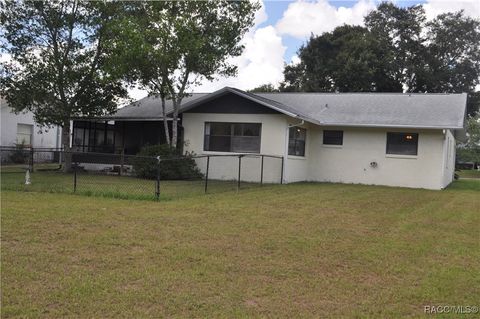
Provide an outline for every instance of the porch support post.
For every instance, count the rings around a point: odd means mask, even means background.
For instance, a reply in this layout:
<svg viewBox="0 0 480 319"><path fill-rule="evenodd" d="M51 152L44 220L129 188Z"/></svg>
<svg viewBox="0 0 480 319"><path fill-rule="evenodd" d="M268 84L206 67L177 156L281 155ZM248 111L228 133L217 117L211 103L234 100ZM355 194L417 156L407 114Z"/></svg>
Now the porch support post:
<svg viewBox="0 0 480 319"><path fill-rule="evenodd" d="M124 152L125 148L125 121L122 121L122 152Z"/></svg>

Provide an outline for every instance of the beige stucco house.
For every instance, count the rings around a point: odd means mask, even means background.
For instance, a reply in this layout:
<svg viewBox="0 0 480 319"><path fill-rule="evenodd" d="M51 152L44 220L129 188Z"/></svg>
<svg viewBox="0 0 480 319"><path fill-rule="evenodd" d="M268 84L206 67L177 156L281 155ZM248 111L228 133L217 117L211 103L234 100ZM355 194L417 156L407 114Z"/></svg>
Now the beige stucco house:
<svg viewBox="0 0 480 319"><path fill-rule="evenodd" d="M268 169L273 172L282 169L283 183L307 181L369 184L434 189L443 189L451 183L454 175L455 155L455 140L464 134L464 122L467 94L344 93L250 93L227 87L209 94L193 94L185 100L180 111L182 132L186 151L201 155L242 154L261 154L281 156L284 160L281 168L279 161L267 163L266 182L269 178ZM131 125L147 121L161 133L162 128L160 103L155 98L147 97L105 119L105 123L121 123ZM237 162L217 157L217 166L223 168L210 173L212 178L235 179ZM247 180L250 171L254 181L257 177L255 170L254 157L243 159L242 177ZM128 139L124 137L115 139L117 144ZM112 129L120 136L120 127ZM205 171L204 161L197 163ZM270 181L276 180L272 172Z"/></svg>

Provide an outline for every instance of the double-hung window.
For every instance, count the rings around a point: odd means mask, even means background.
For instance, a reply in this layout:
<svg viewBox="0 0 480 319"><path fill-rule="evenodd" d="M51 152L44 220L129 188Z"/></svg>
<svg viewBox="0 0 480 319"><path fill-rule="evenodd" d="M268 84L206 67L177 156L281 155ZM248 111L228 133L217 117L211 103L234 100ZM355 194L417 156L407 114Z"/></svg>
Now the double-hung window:
<svg viewBox="0 0 480 319"><path fill-rule="evenodd" d="M289 132L288 155L301 156L305 156L305 149L306 133L306 129L297 127L291 127L290 126L289 131Z"/></svg>
<svg viewBox="0 0 480 319"><path fill-rule="evenodd" d="M216 122L205 122L204 146L204 150L207 151L231 152L244 153L260 153L261 139L261 123L238 123Z"/></svg>
<svg viewBox="0 0 480 319"><path fill-rule="evenodd" d="M417 155L418 149L418 133L408 133L388 132L387 137L386 154L405 155Z"/></svg>

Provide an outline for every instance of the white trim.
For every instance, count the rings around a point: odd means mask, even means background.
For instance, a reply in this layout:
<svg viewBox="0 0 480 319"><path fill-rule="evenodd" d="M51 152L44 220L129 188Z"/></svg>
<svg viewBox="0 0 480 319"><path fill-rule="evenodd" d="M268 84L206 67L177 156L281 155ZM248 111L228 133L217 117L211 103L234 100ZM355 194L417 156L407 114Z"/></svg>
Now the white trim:
<svg viewBox="0 0 480 319"><path fill-rule="evenodd" d="M297 160L306 160L306 156L300 156L292 155L288 155L287 159L288 157L288 159Z"/></svg>
<svg viewBox="0 0 480 319"><path fill-rule="evenodd" d="M418 159L418 155L408 155L392 154L386 154L385 156L386 158L390 158L407 159Z"/></svg>

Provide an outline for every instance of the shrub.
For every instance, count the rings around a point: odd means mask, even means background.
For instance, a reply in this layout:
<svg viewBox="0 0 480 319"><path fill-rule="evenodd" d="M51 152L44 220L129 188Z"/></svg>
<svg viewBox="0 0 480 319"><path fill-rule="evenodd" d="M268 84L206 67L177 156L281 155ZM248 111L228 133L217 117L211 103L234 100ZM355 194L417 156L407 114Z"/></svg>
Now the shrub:
<svg viewBox="0 0 480 319"><path fill-rule="evenodd" d="M157 179L158 161L152 157L160 156L160 179L164 180L183 179L197 179L202 178L202 174L197 166L192 153L188 153L183 156L177 149L173 148L166 144L154 145L143 147L132 162L135 173L138 177L153 179Z"/></svg>
<svg viewBox="0 0 480 319"><path fill-rule="evenodd" d="M16 144L16 146L15 150L10 153L9 157L11 162L15 164L24 164L28 163L29 159L29 152L26 148L25 144L23 142L20 144Z"/></svg>

